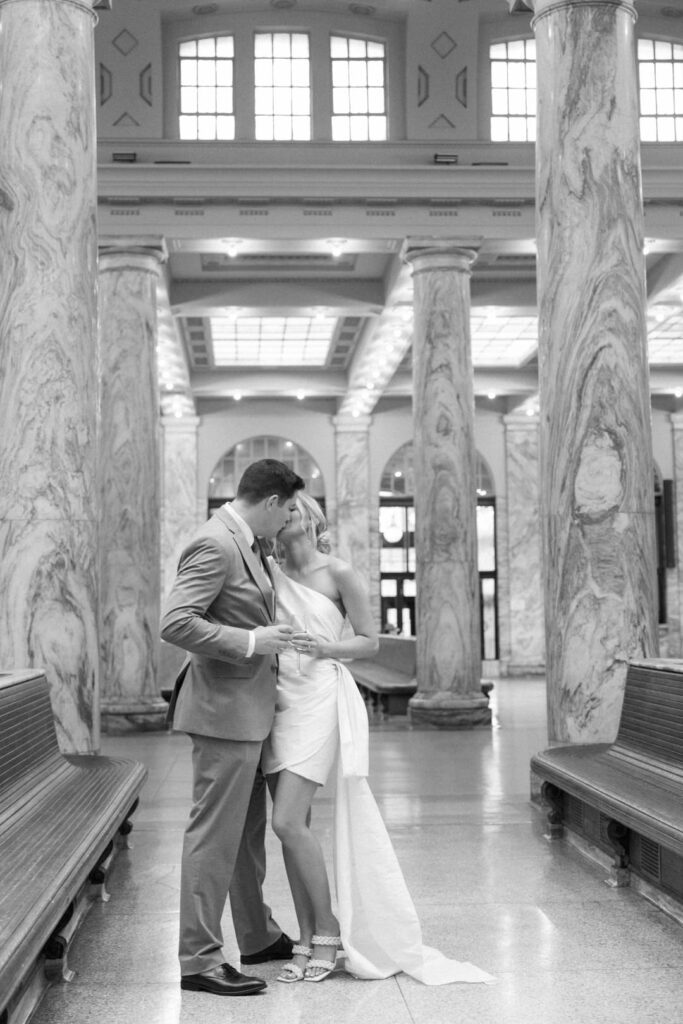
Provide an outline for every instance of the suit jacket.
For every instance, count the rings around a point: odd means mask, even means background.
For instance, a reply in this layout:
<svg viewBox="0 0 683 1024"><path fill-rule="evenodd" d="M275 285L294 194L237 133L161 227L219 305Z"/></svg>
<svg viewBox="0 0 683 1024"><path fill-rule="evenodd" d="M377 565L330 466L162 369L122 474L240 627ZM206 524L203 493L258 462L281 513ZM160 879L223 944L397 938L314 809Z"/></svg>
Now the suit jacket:
<svg viewBox="0 0 683 1024"><path fill-rule="evenodd" d="M248 631L257 626L274 624L275 595L262 561L251 549L236 522L224 509L218 509L209 521L200 528L181 555L177 576L162 617L161 634L163 639L189 652L190 656L177 681L169 711L175 729L189 733L236 740L263 740L271 729L275 707L277 660L274 655L257 655L247 658Z"/></svg>

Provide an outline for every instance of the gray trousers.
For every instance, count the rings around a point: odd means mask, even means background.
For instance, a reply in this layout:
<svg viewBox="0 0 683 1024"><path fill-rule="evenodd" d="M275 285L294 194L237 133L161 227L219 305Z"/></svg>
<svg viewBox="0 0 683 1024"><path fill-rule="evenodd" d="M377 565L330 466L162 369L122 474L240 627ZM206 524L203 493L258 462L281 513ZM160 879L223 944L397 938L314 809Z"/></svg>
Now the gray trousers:
<svg viewBox="0 0 683 1024"><path fill-rule="evenodd" d="M234 741L192 734L193 753L193 804L184 837L181 870L179 957L182 975L198 973L224 962L221 919L229 892L234 926L241 954L246 955L261 950L280 937L282 930L273 920L270 908L264 903L262 889L265 871L266 783L259 769L262 741Z"/></svg>

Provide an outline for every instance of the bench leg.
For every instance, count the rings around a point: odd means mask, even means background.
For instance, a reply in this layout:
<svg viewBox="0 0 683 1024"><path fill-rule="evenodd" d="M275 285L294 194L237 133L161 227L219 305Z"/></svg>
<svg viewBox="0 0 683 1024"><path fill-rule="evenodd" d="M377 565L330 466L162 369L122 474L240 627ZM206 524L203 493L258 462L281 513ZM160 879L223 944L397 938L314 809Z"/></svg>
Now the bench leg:
<svg viewBox="0 0 683 1024"><path fill-rule="evenodd" d="M64 936L56 934L49 939L43 950L45 958L44 969L46 978L50 981L59 981L70 982L74 980L76 973L68 967L67 956L68 942Z"/></svg>
<svg viewBox="0 0 683 1024"><path fill-rule="evenodd" d="M610 819L606 828L607 836L614 852L614 861L610 869L610 876L604 881L611 887L626 887L630 885L629 850L628 846L629 840L629 829L620 822Z"/></svg>
<svg viewBox="0 0 683 1024"><path fill-rule="evenodd" d="M102 902L110 902L111 896L106 889L106 883L107 871L111 863L114 846L113 842L110 842L89 874L88 878L90 883L97 891L94 895L99 898Z"/></svg>
<svg viewBox="0 0 683 1024"><path fill-rule="evenodd" d="M120 826L118 832L118 843L122 848L133 849L129 837L133 829L132 816L137 808L139 803L137 798L134 803L128 811L125 819Z"/></svg>
<svg viewBox="0 0 683 1024"><path fill-rule="evenodd" d="M548 782L543 782L541 789L541 796L544 804L549 808L547 813L548 831L544 837L551 842L562 838L564 834L563 817L563 794L561 790L553 784Z"/></svg>

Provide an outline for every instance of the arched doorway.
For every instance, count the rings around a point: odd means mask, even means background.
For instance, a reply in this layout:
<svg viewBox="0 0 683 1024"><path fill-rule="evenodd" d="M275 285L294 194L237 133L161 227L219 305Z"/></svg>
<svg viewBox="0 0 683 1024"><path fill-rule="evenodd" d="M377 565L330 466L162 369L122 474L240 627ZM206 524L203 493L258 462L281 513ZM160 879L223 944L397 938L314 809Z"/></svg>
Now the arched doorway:
<svg viewBox="0 0 683 1024"><path fill-rule="evenodd" d="M325 503L324 481L320 469L315 461L306 450L294 442L285 438L265 435L253 437L240 441L230 449L219 459L210 476L208 492L208 503L209 513L227 501L232 500L235 496L238 483L246 467L254 461L265 458L278 459L291 468L305 480L306 491L324 507Z"/></svg>
<svg viewBox="0 0 683 1024"><path fill-rule="evenodd" d="M380 592L382 629L407 635L416 635L415 597L415 532L413 443L409 442L398 449L385 465L380 484L379 532L380 536ZM481 624L481 653L484 660L498 660L498 614L497 595L495 490L492 474L485 460L477 453L476 469L478 558Z"/></svg>

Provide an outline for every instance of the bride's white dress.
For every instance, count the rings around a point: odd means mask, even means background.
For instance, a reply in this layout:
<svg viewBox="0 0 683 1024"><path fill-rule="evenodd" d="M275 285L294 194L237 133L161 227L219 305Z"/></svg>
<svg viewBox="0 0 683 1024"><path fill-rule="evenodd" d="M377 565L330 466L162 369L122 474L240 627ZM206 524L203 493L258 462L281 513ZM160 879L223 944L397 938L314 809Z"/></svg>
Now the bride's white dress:
<svg viewBox="0 0 683 1024"><path fill-rule="evenodd" d="M334 833L334 870L341 938L346 956L346 970L360 979L383 979L402 971L426 984L435 985L456 982L493 983L493 977L469 963L452 960L422 943L420 924L383 820L367 782L369 729L366 708L349 670L339 661L307 657L289 650L280 656L277 705L273 730L263 749L263 770L268 774L285 769L323 784L339 752ZM333 642L341 639L347 621L329 598L288 578L277 566L272 565L278 603L278 618Z"/></svg>

